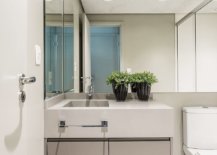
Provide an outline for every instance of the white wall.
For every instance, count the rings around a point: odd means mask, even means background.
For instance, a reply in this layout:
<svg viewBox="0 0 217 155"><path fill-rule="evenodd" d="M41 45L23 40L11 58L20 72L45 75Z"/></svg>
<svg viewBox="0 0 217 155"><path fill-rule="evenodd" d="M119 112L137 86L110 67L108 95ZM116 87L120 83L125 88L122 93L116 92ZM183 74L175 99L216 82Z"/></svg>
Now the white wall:
<svg viewBox="0 0 217 155"><path fill-rule="evenodd" d="M175 129L174 146L173 151L174 149L174 155L184 155L183 152L182 145L183 141L182 136L182 108L186 106L217 106L217 93L155 93L153 94L154 100L156 100L169 105L173 107L175 111Z"/></svg>
<svg viewBox="0 0 217 155"><path fill-rule="evenodd" d="M149 70L155 74L159 80L159 82L153 85L152 90L154 92L171 92L175 91L175 24L175 16L171 14L158 15L158 14L153 15L148 15L88 15L89 20L92 22L120 22L121 24L121 59L121 65L123 70L126 70L126 68L132 68L132 72L138 72L146 70Z"/></svg>

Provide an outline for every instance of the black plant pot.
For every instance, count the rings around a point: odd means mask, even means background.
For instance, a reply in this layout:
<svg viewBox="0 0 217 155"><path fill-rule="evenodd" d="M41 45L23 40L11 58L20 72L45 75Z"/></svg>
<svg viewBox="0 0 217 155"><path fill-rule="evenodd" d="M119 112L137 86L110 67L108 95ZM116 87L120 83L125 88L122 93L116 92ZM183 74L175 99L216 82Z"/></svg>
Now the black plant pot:
<svg viewBox="0 0 217 155"><path fill-rule="evenodd" d="M115 95L117 101L125 101L128 93L128 87L125 86L125 84L121 84L117 86L116 85L114 82L112 85L114 95Z"/></svg>
<svg viewBox="0 0 217 155"><path fill-rule="evenodd" d="M137 83L137 95L139 100L148 101L150 95L151 87L151 86L146 83Z"/></svg>
<svg viewBox="0 0 217 155"><path fill-rule="evenodd" d="M132 93L136 93L137 91L136 83L132 83L130 84L131 86L131 91Z"/></svg>

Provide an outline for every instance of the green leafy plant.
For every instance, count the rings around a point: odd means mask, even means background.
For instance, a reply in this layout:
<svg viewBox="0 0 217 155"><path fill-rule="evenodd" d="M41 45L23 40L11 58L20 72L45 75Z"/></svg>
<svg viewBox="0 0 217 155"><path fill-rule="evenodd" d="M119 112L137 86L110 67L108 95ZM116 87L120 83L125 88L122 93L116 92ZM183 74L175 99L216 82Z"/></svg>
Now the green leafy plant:
<svg viewBox="0 0 217 155"><path fill-rule="evenodd" d="M130 83L142 83L146 82L149 86L150 85L154 83L158 82L158 81L155 75L152 73L148 71L145 71L141 73L137 73L130 75L129 79Z"/></svg>
<svg viewBox="0 0 217 155"><path fill-rule="evenodd" d="M110 84L114 84L115 86L116 89L119 85L124 84L126 88L130 82L129 79L129 74L126 72L112 72L110 76L108 76L106 81L108 85Z"/></svg>

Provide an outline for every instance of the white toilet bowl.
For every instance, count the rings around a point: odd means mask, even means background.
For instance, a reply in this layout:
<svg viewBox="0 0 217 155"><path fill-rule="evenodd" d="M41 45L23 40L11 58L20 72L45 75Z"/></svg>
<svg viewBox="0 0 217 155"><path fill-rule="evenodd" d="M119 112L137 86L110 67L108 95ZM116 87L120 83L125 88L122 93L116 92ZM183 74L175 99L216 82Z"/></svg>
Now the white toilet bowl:
<svg viewBox="0 0 217 155"><path fill-rule="evenodd" d="M183 143L183 147L185 155L217 155L217 107L186 107L184 108L183 109Z"/></svg>
<svg viewBox="0 0 217 155"><path fill-rule="evenodd" d="M217 155L217 150L206 150L196 149L188 148L185 146L183 147L185 155Z"/></svg>

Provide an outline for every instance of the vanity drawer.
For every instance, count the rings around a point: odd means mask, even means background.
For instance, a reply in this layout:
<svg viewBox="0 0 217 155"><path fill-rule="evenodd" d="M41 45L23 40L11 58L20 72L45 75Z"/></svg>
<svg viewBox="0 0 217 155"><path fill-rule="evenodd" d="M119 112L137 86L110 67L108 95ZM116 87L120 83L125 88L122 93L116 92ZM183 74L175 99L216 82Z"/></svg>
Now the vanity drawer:
<svg viewBox="0 0 217 155"><path fill-rule="evenodd" d="M110 148L109 146L110 154L111 155L170 155L170 149L171 151L170 145L170 141L120 141L122 142L115 141L117 142L113 141L115 142L110 142Z"/></svg>
<svg viewBox="0 0 217 155"><path fill-rule="evenodd" d="M70 142L48 142L47 147L47 154L45 155L104 155L105 152L109 152L102 146L105 146L105 143L102 141L74 141Z"/></svg>

